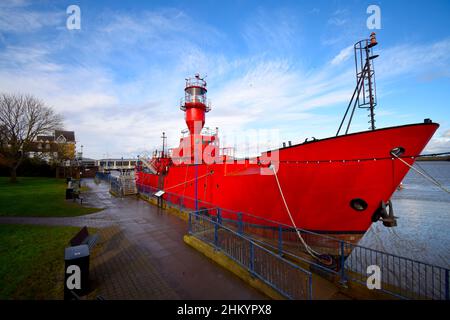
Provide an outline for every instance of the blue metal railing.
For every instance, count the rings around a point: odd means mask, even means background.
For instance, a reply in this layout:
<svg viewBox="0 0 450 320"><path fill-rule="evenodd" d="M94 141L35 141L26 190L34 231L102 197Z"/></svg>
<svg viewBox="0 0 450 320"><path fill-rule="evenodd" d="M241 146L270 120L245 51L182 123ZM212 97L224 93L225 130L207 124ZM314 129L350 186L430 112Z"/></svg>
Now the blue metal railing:
<svg viewBox="0 0 450 320"><path fill-rule="evenodd" d="M121 184L119 180L119 177L113 176L111 174L102 172L97 172L94 179L98 182L99 181L104 181L110 184L110 191L118 195L122 195L122 188Z"/></svg>
<svg viewBox="0 0 450 320"><path fill-rule="evenodd" d="M349 280L365 285L370 274L367 273L368 267L374 265L379 267L381 274L381 291L396 298L405 299L425 299L450 300L450 269L429 264L408 258L365 247L325 235L302 229L298 229L305 241L317 251L334 256L334 262L332 266L323 265L306 253L295 229L291 226L250 214L221 208L221 228L225 227L239 235L249 238L256 244L291 260L307 263L325 272L336 275L343 284ZM166 192L163 199L182 210L190 211L195 208L195 199L183 195ZM217 209L214 204L198 200L199 212L212 218L217 217ZM151 197L158 189L147 185L137 184L138 192Z"/></svg>
<svg viewBox="0 0 450 320"><path fill-rule="evenodd" d="M189 212L189 233L203 241L209 243L246 269L253 275L274 289L288 299L312 299L312 273L300 267L267 249L257 243L252 239L244 235L238 233L222 224L220 211L217 207L215 217L206 216L201 212Z"/></svg>

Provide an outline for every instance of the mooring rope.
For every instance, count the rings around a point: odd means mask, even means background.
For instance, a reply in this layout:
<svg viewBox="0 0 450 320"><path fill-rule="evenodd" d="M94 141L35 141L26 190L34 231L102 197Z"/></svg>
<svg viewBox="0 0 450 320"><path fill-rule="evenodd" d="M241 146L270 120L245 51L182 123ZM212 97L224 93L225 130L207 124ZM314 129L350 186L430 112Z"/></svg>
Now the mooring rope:
<svg viewBox="0 0 450 320"><path fill-rule="evenodd" d="M402 159L398 156L394 154L391 154L398 159L407 166L411 169L412 169L423 177L430 181L431 182L445 192L449 194L450 194L450 191L447 189L440 183L433 178L429 177L424 173L423 173L419 170Z"/></svg>
<svg viewBox="0 0 450 320"><path fill-rule="evenodd" d="M421 169L424 174L425 174L434 181L438 184L439 184L439 181L433 177L420 165L418 161L416 161L415 164L417 167Z"/></svg>
<svg viewBox="0 0 450 320"><path fill-rule="evenodd" d="M313 250L305 241L301 235L298 229L292 216L289 208L285 198L274 166L273 165L269 166L272 168L278 187L281 196L285 207L291 221L295 229L299 239L300 239L307 252L312 256L317 259L320 259L321 254Z"/></svg>
<svg viewBox="0 0 450 320"><path fill-rule="evenodd" d="M213 172L209 172L209 173L203 175L189 180L175 185L164 189L164 191L166 191L173 188L183 185L196 180L199 179L200 179L209 175L213 174Z"/></svg>
<svg viewBox="0 0 450 320"><path fill-rule="evenodd" d="M186 166L186 170L184 184L185 182L186 183L188 174L188 170L189 166ZM187 184L185 184L183 190L183 197L184 199L186 189L186 185Z"/></svg>

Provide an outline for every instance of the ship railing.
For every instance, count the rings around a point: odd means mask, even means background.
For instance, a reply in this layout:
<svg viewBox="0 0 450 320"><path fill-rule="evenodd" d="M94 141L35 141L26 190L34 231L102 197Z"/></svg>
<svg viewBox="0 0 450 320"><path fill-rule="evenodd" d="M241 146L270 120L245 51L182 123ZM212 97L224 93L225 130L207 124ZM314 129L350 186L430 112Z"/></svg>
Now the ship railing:
<svg viewBox="0 0 450 320"><path fill-rule="evenodd" d="M247 270L255 277L271 287L286 298L300 300L308 300L312 299L312 274L308 271L276 254L272 251L262 246L251 238L243 234L239 234L234 230L224 225L220 214L221 208L215 208L215 216L208 216L205 210L189 212L189 233L193 236L213 246Z"/></svg>
<svg viewBox="0 0 450 320"><path fill-rule="evenodd" d="M247 213L221 208L221 217L222 225L235 232L250 238L259 245L295 263L311 265L315 269L335 276L342 285L351 280L365 287L373 270L378 269L382 286L379 291L395 298L404 299L423 299L450 300L450 269L445 267L430 264L356 244L324 234L298 228L303 239L316 251L333 257L333 263L329 265L324 265L307 253L294 228L286 224ZM165 200L181 210L188 211L194 210L201 211L203 215L215 218L217 210L217 206L211 203L179 194L167 192L163 195ZM152 196L159 189L146 185L138 184L139 192Z"/></svg>
<svg viewBox="0 0 450 320"><path fill-rule="evenodd" d="M100 183L102 181L109 183L111 182L109 181L113 178L109 172L97 172L95 175L94 180L96 183Z"/></svg>
<svg viewBox="0 0 450 320"><path fill-rule="evenodd" d="M196 87L207 88L207 84L205 80L197 78L189 78L187 79L186 80L186 88L189 87Z"/></svg>
<svg viewBox="0 0 450 320"><path fill-rule="evenodd" d="M217 129L212 129L208 127L204 127L203 129L202 127L201 133L202 135L209 136L213 136L217 135Z"/></svg>
<svg viewBox="0 0 450 320"><path fill-rule="evenodd" d="M94 178L94 179L96 183L100 183L102 181L108 183L110 192L118 196L124 196L125 194L124 190L129 190L132 186L129 182L130 178L134 178L130 175L128 174L125 176L123 176L121 177L128 181L125 184L123 179L122 180L120 176L114 176L108 173L97 172Z"/></svg>
<svg viewBox="0 0 450 320"><path fill-rule="evenodd" d="M218 132L217 129L212 129L208 127L203 127L201 131L201 135L208 136L216 136ZM188 128L181 130L181 136L182 138L186 138L186 137L190 136L190 133Z"/></svg>
<svg viewBox="0 0 450 320"><path fill-rule="evenodd" d="M235 157L235 148L233 147L224 147L219 149L219 155L222 156Z"/></svg>
<svg viewBox="0 0 450 320"><path fill-rule="evenodd" d="M205 107L205 111L208 112L211 110L211 101L208 99L203 95L188 95L184 98L181 98L180 101L180 108L182 111L186 111L186 103L202 103Z"/></svg>

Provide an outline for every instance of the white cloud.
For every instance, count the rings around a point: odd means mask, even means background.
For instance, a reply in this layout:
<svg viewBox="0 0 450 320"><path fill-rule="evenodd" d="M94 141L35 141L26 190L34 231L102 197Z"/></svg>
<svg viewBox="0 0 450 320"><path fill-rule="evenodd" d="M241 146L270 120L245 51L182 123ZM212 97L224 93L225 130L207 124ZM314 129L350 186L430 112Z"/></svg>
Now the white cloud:
<svg viewBox="0 0 450 320"><path fill-rule="evenodd" d="M257 51L262 51L271 54L275 52L284 55L288 53L297 43L299 38L298 23L295 15L286 10L277 10L269 11L258 8L254 15L245 25L243 29L242 35L250 49Z"/></svg>
<svg viewBox="0 0 450 320"><path fill-rule="evenodd" d="M428 144L423 153L435 153L450 152L450 129L447 128L442 134L442 135L433 137Z"/></svg>
<svg viewBox="0 0 450 320"><path fill-rule="evenodd" d="M380 57L377 62L377 74L381 77L394 77L402 74L415 75L426 75L430 72L441 76L450 75L447 73L437 73L436 70L448 70L450 66L450 39L448 38L440 41L426 44L414 44L414 43L398 45L387 49L380 49Z"/></svg>
<svg viewBox="0 0 450 320"><path fill-rule="evenodd" d="M331 62L332 65L338 65L347 60L353 53L353 45L345 48L340 51L339 54L334 57Z"/></svg>
<svg viewBox="0 0 450 320"><path fill-rule="evenodd" d="M336 10L328 20L328 24L335 26L340 27L347 23L348 19L348 14L349 14L348 10L342 9L338 10Z"/></svg>
<svg viewBox="0 0 450 320"><path fill-rule="evenodd" d="M65 13L64 11L38 11L30 9L28 2L22 1L11 1L9 2L2 2L0 6L0 34L5 32L24 33L34 32L38 31L42 28L51 26L64 25Z"/></svg>
<svg viewBox="0 0 450 320"><path fill-rule="evenodd" d="M450 140L450 129L446 130L443 134L442 137L447 138L449 138Z"/></svg>

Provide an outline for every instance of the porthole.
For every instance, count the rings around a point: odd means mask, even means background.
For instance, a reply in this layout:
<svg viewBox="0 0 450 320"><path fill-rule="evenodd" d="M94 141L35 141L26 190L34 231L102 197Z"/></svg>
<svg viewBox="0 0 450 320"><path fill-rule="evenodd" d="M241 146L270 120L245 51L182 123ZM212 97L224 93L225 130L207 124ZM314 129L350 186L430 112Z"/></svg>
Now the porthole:
<svg viewBox="0 0 450 320"><path fill-rule="evenodd" d="M398 157L399 157L404 154L405 150L403 147L399 146L394 148L390 151L391 155Z"/></svg>
<svg viewBox="0 0 450 320"><path fill-rule="evenodd" d="M359 211L364 211L367 207L368 206L367 202L362 199L358 198L357 198L350 200L350 205L354 210Z"/></svg>

